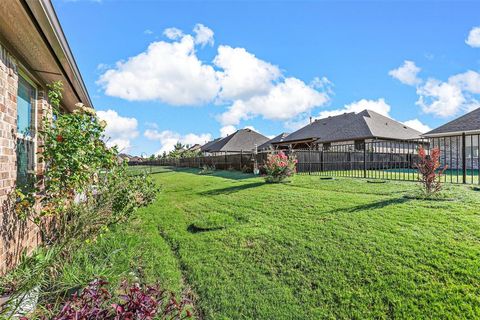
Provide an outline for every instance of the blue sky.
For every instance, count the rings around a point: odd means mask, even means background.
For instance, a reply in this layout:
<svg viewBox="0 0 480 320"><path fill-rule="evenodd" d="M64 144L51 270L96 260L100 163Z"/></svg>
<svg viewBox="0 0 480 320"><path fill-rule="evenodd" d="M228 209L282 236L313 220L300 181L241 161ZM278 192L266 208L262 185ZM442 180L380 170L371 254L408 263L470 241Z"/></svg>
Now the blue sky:
<svg viewBox="0 0 480 320"><path fill-rule="evenodd" d="M480 105L480 27L480 2L387 2L243 1L239 2L135 1L81 1L53 0L56 10L96 108L108 124L109 143L118 145L133 154L150 154L169 149L176 140L194 144L248 126L268 136L294 130L306 122L310 116L317 117L370 108L422 130L436 127Z"/></svg>

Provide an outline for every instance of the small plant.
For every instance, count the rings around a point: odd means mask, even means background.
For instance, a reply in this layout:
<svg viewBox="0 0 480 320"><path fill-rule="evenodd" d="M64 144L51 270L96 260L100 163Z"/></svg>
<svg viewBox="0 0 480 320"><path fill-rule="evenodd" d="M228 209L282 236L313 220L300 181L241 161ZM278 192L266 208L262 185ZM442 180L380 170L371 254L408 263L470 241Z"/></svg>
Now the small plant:
<svg viewBox="0 0 480 320"><path fill-rule="evenodd" d="M252 168L246 165L243 165L242 170L241 168L242 173L253 173L253 172Z"/></svg>
<svg viewBox="0 0 480 320"><path fill-rule="evenodd" d="M438 193L442 190L442 186L441 177L444 172L447 168L447 166L441 168L440 159L441 152L439 148L435 148L431 150L430 155L427 154L426 150L422 147L418 148L419 160L416 164L417 169L422 188L421 189L423 193L426 198L430 198Z"/></svg>
<svg viewBox="0 0 480 320"><path fill-rule="evenodd" d="M297 160L292 156L289 157L282 152L277 153L279 154L273 154L269 155L266 162L264 166L266 172L265 181L269 183L277 183L282 181L291 176L296 172L296 168Z"/></svg>
<svg viewBox="0 0 480 320"><path fill-rule="evenodd" d="M122 282L120 293L116 291L110 292L107 287L108 282L101 280L95 280L89 284L87 288L83 289L80 294L76 293L61 307L59 311L52 311L47 315L42 315L41 319L69 320L84 319L100 319L115 320L140 319L144 320L151 319L184 319L193 317L189 306L189 302L185 299L178 301L173 294L161 289L157 286L147 286L136 284L130 285L126 282Z"/></svg>
<svg viewBox="0 0 480 320"><path fill-rule="evenodd" d="M212 174L215 170L215 165L210 166L208 165L203 165L201 171L200 170L199 174L204 175Z"/></svg>

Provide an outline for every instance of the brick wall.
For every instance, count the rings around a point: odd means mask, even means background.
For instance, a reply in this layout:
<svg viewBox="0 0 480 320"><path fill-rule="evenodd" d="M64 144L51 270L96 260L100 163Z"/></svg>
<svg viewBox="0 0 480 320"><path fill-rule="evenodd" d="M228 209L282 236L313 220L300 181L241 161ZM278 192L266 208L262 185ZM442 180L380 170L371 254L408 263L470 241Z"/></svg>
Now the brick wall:
<svg viewBox="0 0 480 320"><path fill-rule="evenodd" d="M37 247L40 242L40 236L37 228L32 222L20 220L17 216L13 209L14 198L13 194L15 187L16 177L17 173L16 168L16 148L17 108L18 64L14 58L0 44L0 203L1 207L0 216L0 276L13 267L24 252L29 254ZM43 115L49 107L42 90L38 90L38 100L36 104L38 115L38 124ZM37 174L41 174L43 169L41 164L37 164Z"/></svg>

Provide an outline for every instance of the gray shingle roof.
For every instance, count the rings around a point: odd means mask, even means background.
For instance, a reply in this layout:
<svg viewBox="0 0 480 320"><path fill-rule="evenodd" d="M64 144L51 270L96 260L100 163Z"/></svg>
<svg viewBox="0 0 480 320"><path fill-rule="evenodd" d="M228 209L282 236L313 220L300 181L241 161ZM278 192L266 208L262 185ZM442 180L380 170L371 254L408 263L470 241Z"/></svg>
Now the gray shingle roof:
<svg viewBox="0 0 480 320"><path fill-rule="evenodd" d="M378 138L403 140L420 138L421 132L413 129L401 123L370 110L365 110L358 113L353 112L316 120L308 125L289 135L283 142L285 143L290 142L310 140L322 143L326 142L345 141L360 139Z"/></svg>
<svg viewBox="0 0 480 320"><path fill-rule="evenodd" d="M220 140L222 138L217 138L213 140L208 142L199 148L203 152L208 152L211 146Z"/></svg>
<svg viewBox="0 0 480 320"><path fill-rule="evenodd" d="M269 140L268 138L250 129L240 129L234 133L224 138L219 140L210 146L208 148L207 152L229 152L250 151L263 144Z"/></svg>
<svg viewBox="0 0 480 320"><path fill-rule="evenodd" d="M269 149L272 145L272 143L281 142L290 134L285 132L280 134L263 144L258 147L258 150L264 150Z"/></svg>
<svg viewBox="0 0 480 320"><path fill-rule="evenodd" d="M480 131L480 107L466 114L443 125L431 131L426 133L425 136L435 135L439 135L451 133L458 133L470 131Z"/></svg>

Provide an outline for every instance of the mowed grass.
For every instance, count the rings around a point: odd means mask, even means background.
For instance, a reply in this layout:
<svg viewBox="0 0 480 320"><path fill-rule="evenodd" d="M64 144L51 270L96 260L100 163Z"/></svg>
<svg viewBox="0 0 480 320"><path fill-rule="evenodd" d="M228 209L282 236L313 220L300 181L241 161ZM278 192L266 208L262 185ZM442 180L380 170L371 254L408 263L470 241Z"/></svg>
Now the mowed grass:
<svg viewBox="0 0 480 320"><path fill-rule="evenodd" d="M451 186L448 191L456 201L429 201L408 199L403 195L412 193L417 187L414 183L390 181L384 184L369 184L366 180L341 178L322 180L317 176L297 176L286 184L265 184L261 178L234 172L219 171L211 175L198 175L198 169L173 170L164 168L152 175L162 189L156 202L149 207L141 210L131 222L112 231L98 242L108 247L108 253L118 250L119 258L113 254L108 260L112 275L138 268L148 280L156 279L175 292L192 289L199 316L208 319L309 319L422 318L441 319L460 318L471 319L480 317L480 192L465 186ZM106 263L95 253L91 254L99 271ZM71 267L81 274L86 268L74 261ZM91 269L84 277L95 274Z"/></svg>

